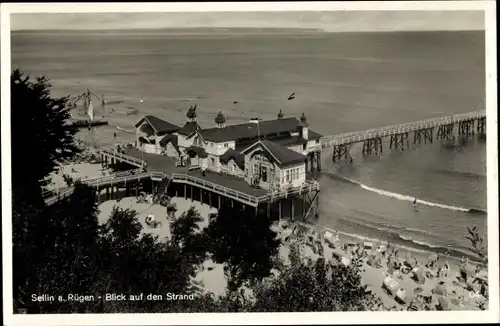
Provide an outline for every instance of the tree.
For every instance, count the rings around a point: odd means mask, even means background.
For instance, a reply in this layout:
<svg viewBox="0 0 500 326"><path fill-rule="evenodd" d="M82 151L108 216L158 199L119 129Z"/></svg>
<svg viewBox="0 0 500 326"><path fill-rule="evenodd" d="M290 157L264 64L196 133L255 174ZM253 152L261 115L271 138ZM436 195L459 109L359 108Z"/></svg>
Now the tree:
<svg viewBox="0 0 500 326"><path fill-rule="evenodd" d="M34 274L35 278L26 278L22 288L24 292L37 294L52 293L65 296L72 293L85 293L94 282L94 272L99 261L97 243L98 234L97 207L94 190L87 186L77 182L74 187L72 195L39 212L36 220L32 220L34 230L30 233L34 236L30 241L14 244L20 248L30 247L31 257L23 266L21 261L17 261L27 257L21 251L17 251L16 263L18 268L29 268ZM54 312L70 312L83 307L80 303L44 303L34 307L36 311L47 313ZM15 283L19 284L24 280L20 279ZM26 303L26 297L23 301Z"/></svg>
<svg viewBox="0 0 500 326"><path fill-rule="evenodd" d="M253 213L240 209L227 206L223 206L219 211L216 218L211 221L209 225L204 231L210 241L210 245L209 249L212 254L215 261L219 263L224 263L229 277L229 286L231 290L237 289L247 280L259 280L270 275L271 270L273 266L273 257L277 254L280 241L276 239L276 233L270 229L271 221L265 216L261 214L254 216Z"/></svg>
<svg viewBox="0 0 500 326"><path fill-rule="evenodd" d="M205 260L208 246L208 240L206 234L202 232L198 224L203 221L203 219L198 211L192 206L171 224L171 244L175 245L182 249L182 254L188 258L191 264L195 265L199 265Z"/></svg>
<svg viewBox="0 0 500 326"><path fill-rule="evenodd" d="M46 184L45 178L55 169L59 162L72 158L81 151L73 143L73 136L77 131L67 127L65 123L70 117L69 111L64 107L68 98L51 98L50 93L50 85L45 77L37 78L34 82L17 69L11 74L11 146L13 221L13 278L14 298L18 299L25 293L40 293L36 290L40 283L38 269L43 258L39 252L38 244L47 241L45 233L52 231L52 225L42 216L45 208L41 187ZM35 160L37 164L29 164Z"/></svg>
<svg viewBox="0 0 500 326"><path fill-rule="evenodd" d="M50 173L54 171L58 164L72 158L81 151L73 141L73 137L77 131L66 124L67 120L71 118L69 110L65 107L68 97L58 98L51 97L50 91L51 85L45 77L38 77L35 82L31 81L29 76L25 75L16 69L11 76L11 128L12 150L12 180L14 196L27 195L26 187L30 188L44 185L44 180ZM32 164L26 169L27 162L32 162L35 158L37 164ZM15 191L22 188L24 191Z"/></svg>
<svg viewBox="0 0 500 326"><path fill-rule="evenodd" d="M190 280L195 274L197 266L186 252L174 242L160 242L158 237L146 233L142 234L142 226L137 218L137 212L127 209L114 208L109 219L102 227L100 233L101 237L100 241L101 263L100 271L101 275L101 293L104 289L109 293L151 293L156 294L169 292L187 294L192 292ZM153 302L139 302L135 305L115 305L113 312L124 312L132 310L123 310L124 308L136 310L144 306L154 308Z"/></svg>
<svg viewBox="0 0 500 326"><path fill-rule="evenodd" d="M253 311L266 312L344 311L363 311L373 309L378 304L378 300L361 283L361 278L357 261L348 267L340 263L326 263L324 258L319 258L316 262L304 259L295 245L291 247L289 257L292 264L286 267L277 278L254 288L254 292L256 296L256 301L252 308Z"/></svg>

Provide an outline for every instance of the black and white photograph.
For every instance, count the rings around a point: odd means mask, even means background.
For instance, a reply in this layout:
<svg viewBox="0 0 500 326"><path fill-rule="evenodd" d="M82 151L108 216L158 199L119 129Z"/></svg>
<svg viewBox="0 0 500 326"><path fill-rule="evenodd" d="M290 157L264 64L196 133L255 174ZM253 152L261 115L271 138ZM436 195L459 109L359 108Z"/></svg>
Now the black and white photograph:
<svg viewBox="0 0 500 326"><path fill-rule="evenodd" d="M497 149L495 1L389 2L163 3L92 3L2 4L1 22L2 66L2 190L4 325L261 324L293 324L417 322L499 322L498 244L498 155Z"/></svg>

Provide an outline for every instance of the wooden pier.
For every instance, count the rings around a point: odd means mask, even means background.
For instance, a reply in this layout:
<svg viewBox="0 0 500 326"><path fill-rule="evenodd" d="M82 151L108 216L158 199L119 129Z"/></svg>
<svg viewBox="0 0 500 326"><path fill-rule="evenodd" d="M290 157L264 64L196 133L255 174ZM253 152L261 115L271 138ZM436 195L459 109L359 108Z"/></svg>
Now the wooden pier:
<svg viewBox="0 0 500 326"><path fill-rule="evenodd" d="M279 219L287 217L293 219L297 218L306 219L317 214L319 202L319 183L313 180L306 181L303 185L295 187L289 187L279 191L271 192L251 187L244 180L207 171L204 177L200 171L194 170L190 171L185 168L176 168L172 160L168 157L156 155L146 155L145 159L154 158L155 162L142 161L136 157L107 148L102 148L99 153L103 164L114 169L128 169L108 176L81 180L81 182L93 187L99 196L102 191L106 191L106 199L113 199L120 188L125 190L125 194L134 193L137 197L139 189L138 184L146 185L145 190L155 197L161 194L166 193L173 197L181 196L206 203L215 208L219 208L223 202L232 206L240 204L246 209L253 208L256 214L261 210L265 210L270 218L276 217ZM57 194L46 199L46 204L51 205L61 198L68 197L73 191L73 187L68 187L63 189ZM149 170L151 166L161 166L161 171ZM167 173L176 170L180 172ZM136 156L137 152L131 151Z"/></svg>
<svg viewBox="0 0 500 326"><path fill-rule="evenodd" d="M437 128L436 139L452 140L456 139L455 132L457 128L457 137L462 140L466 140L474 135L476 130L483 138L486 133L486 111L475 111L470 113L459 114L425 120L394 125L361 131L346 133L337 135L325 136L321 139L321 145L322 149L333 148L333 162L343 159L352 162L352 158L350 154L350 150L353 145L357 143L363 143L363 154L366 155L383 153L382 138L390 137L389 146L390 149L399 150L403 151L409 148L410 137L410 133L413 133L413 144L433 143L433 137L434 129Z"/></svg>

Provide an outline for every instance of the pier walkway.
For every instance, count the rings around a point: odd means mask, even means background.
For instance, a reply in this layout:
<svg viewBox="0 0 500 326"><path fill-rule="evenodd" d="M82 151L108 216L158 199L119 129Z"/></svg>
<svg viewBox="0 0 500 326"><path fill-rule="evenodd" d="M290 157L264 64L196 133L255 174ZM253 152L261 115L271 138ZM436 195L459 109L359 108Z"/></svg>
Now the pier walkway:
<svg viewBox="0 0 500 326"><path fill-rule="evenodd" d="M485 135L486 129L486 111L474 111L468 113L458 114L412 122L405 123L360 131L350 132L336 135L324 136L321 140L321 149L334 148L333 159L334 161L341 158L350 159L349 150L353 144L363 142L363 154L383 153L382 138L390 137L390 149L394 148L403 150L409 147L409 133L414 132L413 144L433 142L433 129L438 128L436 139L455 139L454 130L454 126L458 125L458 138L465 139L473 135L476 131L480 134ZM473 129L476 122L476 130Z"/></svg>

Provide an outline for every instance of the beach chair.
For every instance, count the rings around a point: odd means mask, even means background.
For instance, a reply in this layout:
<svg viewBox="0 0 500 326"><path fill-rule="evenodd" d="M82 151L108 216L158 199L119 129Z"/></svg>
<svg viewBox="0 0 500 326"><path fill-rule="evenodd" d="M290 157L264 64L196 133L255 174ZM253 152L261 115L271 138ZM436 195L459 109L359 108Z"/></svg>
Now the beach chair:
<svg viewBox="0 0 500 326"><path fill-rule="evenodd" d="M439 283L441 284L436 285L436 287L431 291L432 293L437 295L446 297L448 294L446 289L444 285L444 282Z"/></svg>
<svg viewBox="0 0 500 326"><path fill-rule="evenodd" d="M409 305L407 309L409 311L420 311L424 310L423 305L423 303L421 301L412 299L409 304Z"/></svg>
<svg viewBox="0 0 500 326"><path fill-rule="evenodd" d="M333 234L330 232L326 231L323 238L324 238L325 241L330 248L335 249L335 243Z"/></svg>
<svg viewBox="0 0 500 326"><path fill-rule="evenodd" d="M155 216L151 214L149 215L145 218L145 223L150 227L154 227L155 217Z"/></svg>
<svg viewBox="0 0 500 326"><path fill-rule="evenodd" d="M423 268L419 267L415 267L412 271L412 277L411 277L416 283L421 285L425 283L425 277L424 273Z"/></svg>
<svg viewBox="0 0 500 326"><path fill-rule="evenodd" d="M437 310L443 311L450 310L449 307L449 302L447 298L445 297L440 296L438 299L438 305L436 307Z"/></svg>
<svg viewBox="0 0 500 326"><path fill-rule="evenodd" d="M375 261L375 256L373 254L369 254L371 255L368 255L367 260L367 264L372 267L374 267Z"/></svg>
<svg viewBox="0 0 500 326"><path fill-rule="evenodd" d="M461 280L463 283L467 283L473 276L475 273L475 271L472 265L468 264L463 264L465 265L460 268L460 276Z"/></svg>
<svg viewBox="0 0 500 326"><path fill-rule="evenodd" d="M405 289L403 288L399 288L396 293L395 298L395 300L401 304L406 304L407 297L407 293Z"/></svg>
<svg viewBox="0 0 500 326"><path fill-rule="evenodd" d="M399 287L399 282L398 282L393 278L389 276L388 276L383 280L383 284L382 286L385 291L391 296L395 296L397 291Z"/></svg>

